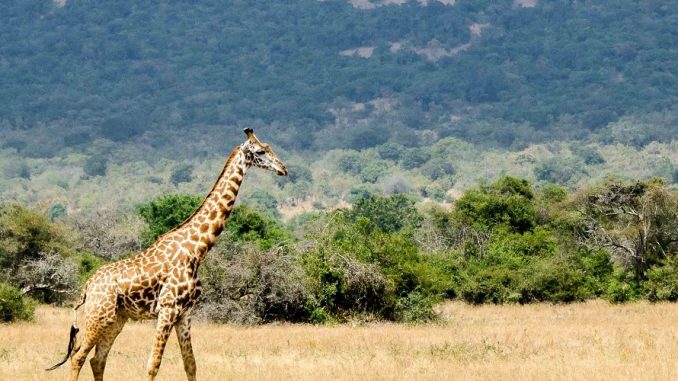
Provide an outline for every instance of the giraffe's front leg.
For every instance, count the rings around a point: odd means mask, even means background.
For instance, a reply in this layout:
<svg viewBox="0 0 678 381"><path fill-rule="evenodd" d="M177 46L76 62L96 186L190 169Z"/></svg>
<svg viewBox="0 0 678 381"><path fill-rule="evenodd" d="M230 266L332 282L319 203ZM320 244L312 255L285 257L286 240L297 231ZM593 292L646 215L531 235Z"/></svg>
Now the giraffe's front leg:
<svg viewBox="0 0 678 381"><path fill-rule="evenodd" d="M175 306L169 307L162 307L159 309L158 318L156 329L155 340L153 348L147 364L147 380L151 381L154 380L158 372L167 340L176 321L178 315Z"/></svg>
<svg viewBox="0 0 678 381"><path fill-rule="evenodd" d="M191 339L191 320L190 311L186 311L177 322L175 328L183 360L184 367L188 381L196 381L196 364L192 348Z"/></svg>

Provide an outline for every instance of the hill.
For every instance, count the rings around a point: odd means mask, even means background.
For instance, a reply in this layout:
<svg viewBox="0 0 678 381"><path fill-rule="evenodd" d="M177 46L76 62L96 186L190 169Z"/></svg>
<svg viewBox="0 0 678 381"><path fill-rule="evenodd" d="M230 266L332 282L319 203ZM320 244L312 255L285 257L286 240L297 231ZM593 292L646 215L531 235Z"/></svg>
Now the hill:
<svg viewBox="0 0 678 381"><path fill-rule="evenodd" d="M118 142L147 142L163 153L172 142L158 142L167 135L187 138L241 124L274 126L286 149L365 148L393 140L421 145L427 141L413 138L413 132L430 130L438 137L453 136L486 145L508 147L555 139L595 137L610 141L604 127L622 118L652 119L652 127L639 142L669 140L676 123L675 103L678 97L678 52L673 48L678 31L678 5L670 2L641 1L606 6L591 2L395 1L237 1L165 2L114 0L106 2L45 0L32 2L8 1L0 17L0 116L5 146L17 148L23 155L46 157L62 154L67 147L78 151L99 137ZM346 117L353 121L371 118L370 126L337 133L330 131ZM388 108L389 121L383 115L381 104ZM35 130L48 133L36 138Z"/></svg>
<svg viewBox="0 0 678 381"><path fill-rule="evenodd" d="M187 2L46 0L28 2L14 0L3 3L0 21L0 189L4 200L22 203L68 204L70 209L88 209L103 203L130 205L163 193L204 193L231 147L242 140L241 128L248 125L273 144L300 175L285 183L257 180L253 193L260 189L288 208L333 206L364 190L386 194L397 189L425 198L449 201L469 184L507 174L573 187L611 175L632 178L659 176L678 182L674 137L678 120L678 53L674 43L678 34L678 4L652 1L625 2L608 7L594 2L495 1L275 1Z"/></svg>

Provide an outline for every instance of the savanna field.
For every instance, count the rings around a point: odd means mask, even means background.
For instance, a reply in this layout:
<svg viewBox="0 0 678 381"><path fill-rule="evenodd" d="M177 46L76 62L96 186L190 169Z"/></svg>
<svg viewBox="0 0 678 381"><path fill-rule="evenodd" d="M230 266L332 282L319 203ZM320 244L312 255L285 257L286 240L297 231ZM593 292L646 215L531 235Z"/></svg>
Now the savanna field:
<svg viewBox="0 0 678 381"><path fill-rule="evenodd" d="M438 307L442 320L432 324L412 325L383 323L330 325L278 324L255 326L239 326L196 323L193 330L193 339L198 367L198 377L202 380L544 380L678 380L678 304L640 302L618 305L600 301L563 305L539 304L533 305L475 306L454 302ZM0 326L0 380L62 380L68 377L68 366L49 373L41 370L60 359L65 349L71 317L69 309L42 306L37 309L34 321ZM109 357L106 373L107 380L143 379L144 369L153 334L152 322L135 322L127 325L116 342ZM185 378L176 339L173 335L167 347L158 380L180 380ZM87 363L81 375L81 380L92 380L91 372Z"/></svg>

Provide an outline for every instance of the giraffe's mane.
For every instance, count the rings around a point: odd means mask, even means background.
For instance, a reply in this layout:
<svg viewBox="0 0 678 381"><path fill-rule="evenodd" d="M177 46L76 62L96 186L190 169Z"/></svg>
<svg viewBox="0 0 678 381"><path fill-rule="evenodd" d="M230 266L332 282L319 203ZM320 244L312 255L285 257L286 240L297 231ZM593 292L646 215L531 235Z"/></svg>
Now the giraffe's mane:
<svg viewBox="0 0 678 381"><path fill-rule="evenodd" d="M242 146L236 146L229 155L223 167L221 172L215 181L210 191L201 203L189 217L180 224L167 232L161 235L156 241L161 237L165 235L176 231L188 224L203 206L208 198L212 195L220 180L224 175L226 171L229 167L237 154L240 150Z"/></svg>

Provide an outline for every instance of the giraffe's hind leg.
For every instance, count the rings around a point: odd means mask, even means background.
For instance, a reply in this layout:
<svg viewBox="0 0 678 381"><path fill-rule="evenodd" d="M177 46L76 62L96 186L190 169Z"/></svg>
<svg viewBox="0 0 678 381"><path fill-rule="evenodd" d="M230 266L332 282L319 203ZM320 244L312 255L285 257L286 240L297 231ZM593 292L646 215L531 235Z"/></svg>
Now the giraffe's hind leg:
<svg viewBox="0 0 678 381"><path fill-rule="evenodd" d="M71 372L70 381L77 381L82 367L90 351L101 341L102 337L110 327L116 323L116 304L117 298L115 294L111 293L107 293L103 295L88 295L87 306L87 318L83 341L79 347L74 353L71 358Z"/></svg>
<svg viewBox="0 0 678 381"><path fill-rule="evenodd" d="M103 381L103 376L108 354L115 340L123 328L128 319L122 316L118 316L115 322L103 331L99 340L96 344L95 355L90 361L90 363L95 381Z"/></svg>

